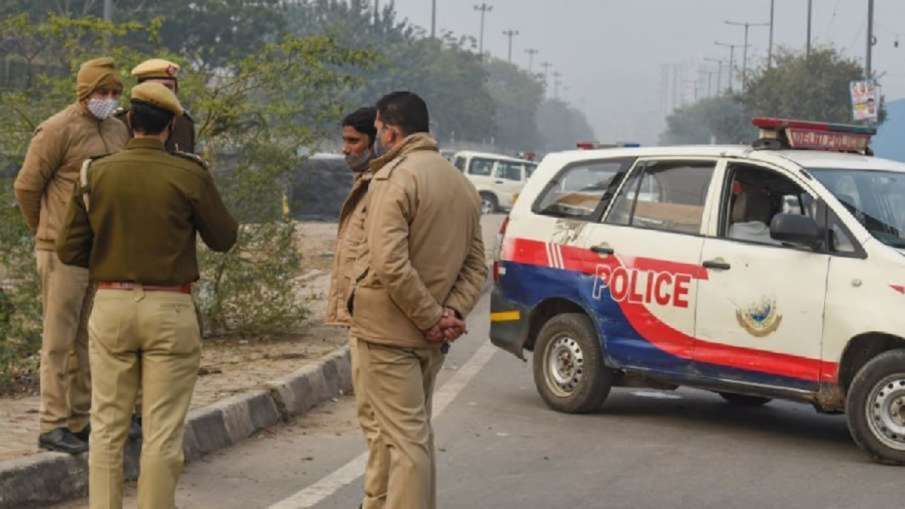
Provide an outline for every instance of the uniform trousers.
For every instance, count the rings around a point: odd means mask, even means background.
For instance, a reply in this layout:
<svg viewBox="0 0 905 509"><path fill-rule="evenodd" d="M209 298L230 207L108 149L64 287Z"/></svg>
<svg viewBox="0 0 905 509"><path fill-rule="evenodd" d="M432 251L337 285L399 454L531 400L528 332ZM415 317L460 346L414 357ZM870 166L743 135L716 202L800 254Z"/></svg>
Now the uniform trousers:
<svg viewBox="0 0 905 509"><path fill-rule="evenodd" d="M79 432L88 424L91 401L90 375L87 332L85 327L91 304L87 297L89 288L89 272L86 268L64 265L54 251L36 250L37 267L41 283L41 297L43 313L43 327L40 370L40 432L45 433L59 427L67 427L74 432Z"/></svg>
<svg viewBox="0 0 905 509"><path fill-rule="evenodd" d="M353 381L360 423L367 440L369 455L364 484L363 509L375 509L379 508L432 509L436 508L436 473L433 429L431 423L431 409L435 381L445 359L439 348L399 348L353 338Z"/></svg>
<svg viewBox="0 0 905 509"><path fill-rule="evenodd" d="M175 507L175 489L184 465L183 448L184 424L200 365L201 338L191 295L166 291L145 291L139 287L133 290L98 290L89 322L90 356L95 375L92 380L91 445L89 456L89 502L91 509L118 509L122 507L123 463L123 447L128 435L133 408L139 387L142 391L143 442L138 485L138 507L150 509L171 509Z"/></svg>

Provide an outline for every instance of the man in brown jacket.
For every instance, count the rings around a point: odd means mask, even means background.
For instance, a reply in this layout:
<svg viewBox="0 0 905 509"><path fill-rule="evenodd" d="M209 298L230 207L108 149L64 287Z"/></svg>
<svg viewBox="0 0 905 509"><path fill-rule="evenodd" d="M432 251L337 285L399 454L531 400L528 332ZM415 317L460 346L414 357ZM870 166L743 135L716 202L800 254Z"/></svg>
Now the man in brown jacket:
<svg viewBox="0 0 905 509"><path fill-rule="evenodd" d="M77 101L41 124L34 133L23 164L14 185L18 204L29 228L36 237L36 258L42 287L43 329L40 374L41 407L39 447L76 454L87 450L88 425L91 398L86 326L86 316L90 303L86 297L89 277L87 269L63 265L54 251L54 243L60 231L82 165L85 160L113 153L123 148L129 136L124 124L111 116L116 107L123 88L111 58L99 58L83 63L77 75ZM74 350L78 366L70 372L69 361Z"/></svg>
<svg viewBox="0 0 905 509"><path fill-rule="evenodd" d="M433 433L430 420L434 382L443 362L446 344L464 332L464 320L478 300L487 275L480 223L480 197L468 180L439 154L436 143L430 136L427 106L421 98L410 92L392 92L377 103L377 144L389 151L371 163L372 178L366 204L350 222L350 228L361 228L353 265L354 284L347 302L358 359L357 399L372 407L379 437L368 444L370 457L386 455L388 462L369 462L365 485L371 488L362 501L364 509L379 508L433 509L436 505L436 483Z"/></svg>

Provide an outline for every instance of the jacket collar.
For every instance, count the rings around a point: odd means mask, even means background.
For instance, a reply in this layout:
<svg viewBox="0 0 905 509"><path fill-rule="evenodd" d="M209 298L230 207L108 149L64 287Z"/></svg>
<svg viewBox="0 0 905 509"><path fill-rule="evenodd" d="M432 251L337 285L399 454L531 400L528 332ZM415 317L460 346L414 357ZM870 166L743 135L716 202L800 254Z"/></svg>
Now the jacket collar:
<svg viewBox="0 0 905 509"><path fill-rule="evenodd" d="M165 150L164 144L155 138L131 138L124 149L151 149L163 151Z"/></svg>
<svg viewBox="0 0 905 509"><path fill-rule="evenodd" d="M392 161L398 158L417 151L438 151L437 142L427 133L416 133L406 137L390 151L370 163L370 171L375 173Z"/></svg>

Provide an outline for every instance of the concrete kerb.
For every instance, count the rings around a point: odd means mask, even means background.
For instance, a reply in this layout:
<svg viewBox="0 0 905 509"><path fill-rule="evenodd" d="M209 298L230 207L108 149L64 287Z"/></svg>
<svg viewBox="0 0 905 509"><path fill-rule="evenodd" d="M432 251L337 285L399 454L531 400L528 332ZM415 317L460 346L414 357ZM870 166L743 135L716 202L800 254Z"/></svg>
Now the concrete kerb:
<svg viewBox="0 0 905 509"><path fill-rule="evenodd" d="M184 452L187 463L194 461L206 454L235 445L255 433L296 416L303 415L320 403L351 392L351 370L349 349L345 345L313 364L302 368L287 377L265 384L264 388L243 393L190 412L185 427ZM26 457L0 462L0 509L46 506L87 495L87 454L74 456L58 453L45 452ZM139 447L131 442L125 451L126 479L136 479Z"/></svg>

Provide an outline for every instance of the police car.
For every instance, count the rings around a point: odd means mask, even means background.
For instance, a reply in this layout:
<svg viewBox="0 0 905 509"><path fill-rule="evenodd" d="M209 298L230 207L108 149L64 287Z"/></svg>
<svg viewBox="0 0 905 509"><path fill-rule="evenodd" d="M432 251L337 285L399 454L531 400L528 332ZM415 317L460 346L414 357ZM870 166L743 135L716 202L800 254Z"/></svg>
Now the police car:
<svg viewBox="0 0 905 509"><path fill-rule="evenodd" d="M533 374L540 396L555 410L577 413L597 410L614 386L645 386L670 389L683 385L712 390L734 405L760 405L776 398L812 403L820 413L846 413L852 437L874 458L885 463L905 464L905 164L872 157L868 144L873 128L757 117L760 138L750 146L701 146L584 150L552 154L544 159L502 226L494 269L490 339L494 344L524 359L524 350L533 351Z"/></svg>

